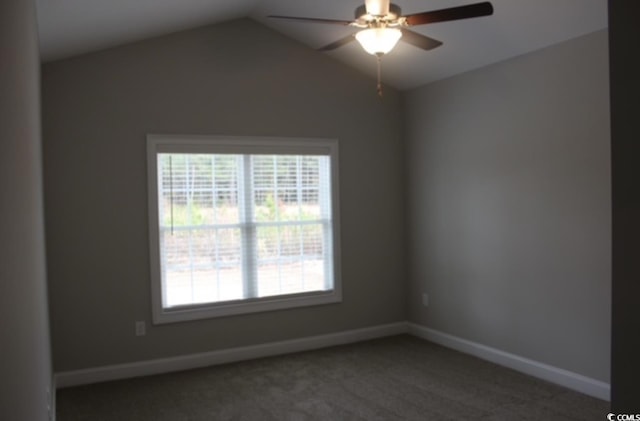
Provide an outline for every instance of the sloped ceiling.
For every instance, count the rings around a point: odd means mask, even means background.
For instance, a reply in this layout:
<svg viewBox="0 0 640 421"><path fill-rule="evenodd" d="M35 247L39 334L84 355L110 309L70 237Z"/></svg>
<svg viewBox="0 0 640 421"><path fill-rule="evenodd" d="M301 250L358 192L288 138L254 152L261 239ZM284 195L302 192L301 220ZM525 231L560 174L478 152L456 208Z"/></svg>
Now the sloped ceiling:
<svg viewBox="0 0 640 421"><path fill-rule="evenodd" d="M37 0L42 61L52 61L160 35L196 27L244 17L248 17L314 49L354 32L354 28L322 24L301 23L267 18L269 14L328 18L333 19L352 19L355 8L364 3L359 0L131 0ZM494 16L413 27L415 31L445 42L441 47L427 52L402 43L383 59L383 82L400 89L409 89L599 30L607 28L607 0L492 0ZM331 52L323 53L354 67L373 77L376 71L375 59L366 53L354 42ZM473 3L479 0L394 0L405 14L409 14Z"/></svg>

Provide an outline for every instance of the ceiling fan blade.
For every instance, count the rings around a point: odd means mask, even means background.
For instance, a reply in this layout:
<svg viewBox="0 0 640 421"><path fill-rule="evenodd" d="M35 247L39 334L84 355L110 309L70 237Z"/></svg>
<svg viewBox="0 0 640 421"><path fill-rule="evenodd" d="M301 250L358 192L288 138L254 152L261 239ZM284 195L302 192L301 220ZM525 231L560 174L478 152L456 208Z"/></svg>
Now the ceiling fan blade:
<svg viewBox="0 0 640 421"><path fill-rule="evenodd" d="M270 18L283 19L299 21L315 23L334 24L347 26L351 24L352 21L316 18L285 16L274 15L270 15L266 17Z"/></svg>
<svg viewBox="0 0 640 421"><path fill-rule="evenodd" d="M390 0L365 0L365 6L367 14L374 16L386 16L389 12L390 4Z"/></svg>
<svg viewBox="0 0 640 421"><path fill-rule="evenodd" d="M355 38L353 34L351 34L347 36L331 43L322 47L318 48L318 51L329 51L334 50L355 40Z"/></svg>
<svg viewBox="0 0 640 421"><path fill-rule="evenodd" d="M438 47L443 44L442 42L437 40L409 30L401 29L403 35L401 40L424 50L430 50Z"/></svg>
<svg viewBox="0 0 640 421"><path fill-rule="evenodd" d="M493 13L493 7L490 1L468 5L426 12L405 16L407 24L411 26L464 19L492 15Z"/></svg>

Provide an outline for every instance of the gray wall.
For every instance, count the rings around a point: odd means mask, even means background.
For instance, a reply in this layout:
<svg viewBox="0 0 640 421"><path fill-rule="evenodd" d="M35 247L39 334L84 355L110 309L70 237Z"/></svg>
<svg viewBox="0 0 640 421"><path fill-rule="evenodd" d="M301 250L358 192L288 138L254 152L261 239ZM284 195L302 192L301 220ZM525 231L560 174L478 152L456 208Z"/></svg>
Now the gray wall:
<svg viewBox="0 0 640 421"><path fill-rule="evenodd" d="M636 18L640 13L640 2L610 0L609 8L611 89L612 163L613 203L613 269L612 360L612 409L617 413L636 414L640 412L640 383L640 362L637 351L640 347L640 314L637 310L640 293L640 261L638 257L638 240L640 236L640 176L639 172L640 146L638 139L638 99L640 95L640 58L636 52L640 31Z"/></svg>
<svg viewBox="0 0 640 421"><path fill-rule="evenodd" d="M41 166L39 70L38 45L34 5L32 1L18 0L3 0L0 4L0 124L0 239L0 360L0 420L47 420L48 391L51 385L51 376L45 267Z"/></svg>
<svg viewBox="0 0 640 421"><path fill-rule="evenodd" d="M611 272L610 150L607 31L602 31L417 89L406 94L408 191L409 308L411 321L463 338L604 381L609 381ZM430 305L426 308L421 305L421 293L429 293Z"/></svg>
<svg viewBox="0 0 640 421"><path fill-rule="evenodd" d="M54 368L61 371L263 343L405 320L406 287L403 260L403 186L400 97L393 89L386 89L384 101L376 99L375 82L319 53L291 41L248 19L189 31L44 65L43 70L43 117L46 214ZM149 327L146 337L134 337L134 320L151 320L147 221L145 135L149 133L256 135L340 138L343 303L339 304Z"/></svg>

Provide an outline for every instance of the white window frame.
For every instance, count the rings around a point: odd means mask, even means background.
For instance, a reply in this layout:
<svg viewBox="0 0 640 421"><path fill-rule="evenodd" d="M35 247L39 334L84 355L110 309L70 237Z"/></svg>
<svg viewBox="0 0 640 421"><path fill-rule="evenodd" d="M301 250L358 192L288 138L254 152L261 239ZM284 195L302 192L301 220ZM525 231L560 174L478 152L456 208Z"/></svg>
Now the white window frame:
<svg viewBox="0 0 640 421"><path fill-rule="evenodd" d="M342 302L342 288L340 272L340 235L338 167L338 139L261 137L147 134L148 196L150 265L152 308L152 319L155 324L176 322L275 310L335 303ZM265 154L322 155L330 157L331 202L332 224L333 288L329 290L285 295L280 295L223 302L187 305L168 308L163 307L159 229L158 188L158 170L157 157L159 153L208 153Z"/></svg>

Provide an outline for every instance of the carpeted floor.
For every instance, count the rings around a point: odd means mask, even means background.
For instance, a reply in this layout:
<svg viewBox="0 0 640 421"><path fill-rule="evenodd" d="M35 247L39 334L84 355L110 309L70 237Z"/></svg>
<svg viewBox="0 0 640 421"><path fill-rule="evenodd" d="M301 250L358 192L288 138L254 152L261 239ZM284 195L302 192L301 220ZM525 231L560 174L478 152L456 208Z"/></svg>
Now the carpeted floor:
<svg viewBox="0 0 640 421"><path fill-rule="evenodd" d="M91 420L146 421L245 420L249 421L324 420L537 420L604 420L610 409L607 403L431 343L406 335L393 337L308 352L230 364L183 372L64 389L57 391L57 421Z"/></svg>

